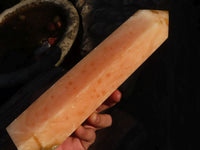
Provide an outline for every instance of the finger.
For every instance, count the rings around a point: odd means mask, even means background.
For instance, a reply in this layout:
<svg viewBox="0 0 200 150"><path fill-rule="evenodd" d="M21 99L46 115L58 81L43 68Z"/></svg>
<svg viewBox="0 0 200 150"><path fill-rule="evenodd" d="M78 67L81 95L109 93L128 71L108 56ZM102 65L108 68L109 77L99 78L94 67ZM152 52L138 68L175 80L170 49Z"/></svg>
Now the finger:
<svg viewBox="0 0 200 150"><path fill-rule="evenodd" d="M115 90L117 91L114 91L104 103L98 108L97 107L97 112L100 112L105 110L113 106L121 100L122 95L120 91L119 90Z"/></svg>
<svg viewBox="0 0 200 150"><path fill-rule="evenodd" d="M79 147L83 147L83 146L79 139L77 138L75 138L71 136L72 137L68 137L56 150L76 150L81 148Z"/></svg>
<svg viewBox="0 0 200 150"><path fill-rule="evenodd" d="M105 128L111 126L112 124L112 119L111 115L107 114L101 114L93 113L87 120L86 125L89 125L97 129Z"/></svg>
<svg viewBox="0 0 200 150"><path fill-rule="evenodd" d="M110 98L113 102L117 102L116 103L120 101L122 95L120 91L118 89L116 90L110 95L109 100Z"/></svg>
<svg viewBox="0 0 200 150"><path fill-rule="evenodd" d="M77 137L81 140L89 143L93 143L94 142L96 138L96 134L94 129L87 127L81 126L74 132L76 133L74 133L76 137Z"/></svg>
<svg viewBox="0 0 200 150"><path fill-rule="evenodd" d="M75 132L75 136L80 139L80 141L85 150L87 150L90 146L91 145L95 142L96 136L95 129L90 127L91 126L84 125L86 126L80 126Z"/></svg>

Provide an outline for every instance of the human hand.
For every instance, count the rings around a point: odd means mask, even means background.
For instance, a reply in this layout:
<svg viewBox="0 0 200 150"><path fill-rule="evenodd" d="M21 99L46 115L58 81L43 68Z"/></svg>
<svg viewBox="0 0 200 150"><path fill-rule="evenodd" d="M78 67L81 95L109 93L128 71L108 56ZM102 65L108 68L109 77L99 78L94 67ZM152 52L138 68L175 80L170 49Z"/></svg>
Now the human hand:
<svg viewBox="0 0 200 150"><path fill-rule="evenodd" d="M98 114L101 112L113 106L120 101L121 97L121 93L118 89L111 94L111 95L92 115L75 131L71 136L67 138L63 144L59 146L56 150L86 150L90 147L89 146L93 144L96 138L96 134L95 131L99 129L105 128L111 126L112 122L112 117L108 114Z"/></svg>

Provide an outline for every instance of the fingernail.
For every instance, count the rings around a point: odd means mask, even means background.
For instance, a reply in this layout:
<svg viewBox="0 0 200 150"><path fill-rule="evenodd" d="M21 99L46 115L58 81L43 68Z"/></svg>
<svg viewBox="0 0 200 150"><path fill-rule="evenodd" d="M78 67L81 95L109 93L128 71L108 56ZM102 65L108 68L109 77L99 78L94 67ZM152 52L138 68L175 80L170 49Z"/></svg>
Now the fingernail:
<svg viewBox="0 0 200 150"><path fill-rule="evenodd" d="M95 113L94 113L92 118L93 122L98 122L99 120L99 116Z"/></svg>

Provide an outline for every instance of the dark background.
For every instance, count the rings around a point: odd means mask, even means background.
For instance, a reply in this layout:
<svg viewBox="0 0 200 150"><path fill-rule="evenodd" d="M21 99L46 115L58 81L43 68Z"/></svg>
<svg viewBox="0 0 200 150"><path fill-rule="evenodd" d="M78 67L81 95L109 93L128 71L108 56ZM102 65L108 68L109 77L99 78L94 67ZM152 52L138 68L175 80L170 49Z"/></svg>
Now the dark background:
<svg viewBox="0 0 200 150"><path fill-rule="evenodd" d="M198 129L199 125L200 98L199 93L199 74L198 70L199 66L199 46L200 40L199 36L200 30L200 4L199 0L179 0L175 1L153 0L135 0L125 1L130 4L121 8L120 1L109 0L111 1L101 1L101 5L94 5L98 8L101 7L105 8L105 4L111 8L118 10L127 9L127 12L121 20L128 18L131 14L130 10L132 6L134 10L147 8L164 9L169 9L170 15L170 26L169 39L123 84L120 88L123 94L122 101L109 112L113 115L113 127L98 132L99 137L91 149L108 149L119 150L123 149L132 150L141 150L145 149L152 150L188 150L199 149L199 141L200 141ZM5 88L0 91L2 105L11 100L18 102L20 99L31 98L23 107L20 104L18 113L23 110L19 110L33 101L34 95L26 94L30 91L38 95L54 80L64 73L62 68L50 68L51 76L48 76L41 73L38 77L27 82L19 87L11 88ZM1 113L1 118L0 123L2 129L7 125L10 119L4 119L9 117L5 113L12 114L14 108L13 104L9 104L6 109L1 107L4 113ZM2 10L14 4L14 0L1 1L0 2L0 9ZM106 35L100 35L96 43L100 42ZM94 33L98 35L103 33L96 33L94 28ZM39 85L38 80L43 82ZM78 43L82 40L78 39ZM94 21L93 25L97 24ZM116 25L113 29L118 26Z"/></svg>

